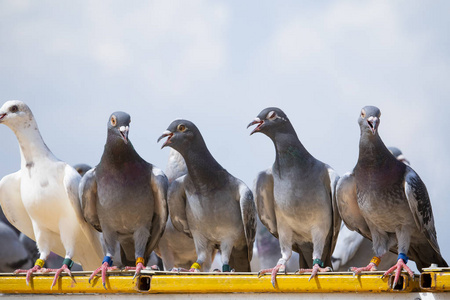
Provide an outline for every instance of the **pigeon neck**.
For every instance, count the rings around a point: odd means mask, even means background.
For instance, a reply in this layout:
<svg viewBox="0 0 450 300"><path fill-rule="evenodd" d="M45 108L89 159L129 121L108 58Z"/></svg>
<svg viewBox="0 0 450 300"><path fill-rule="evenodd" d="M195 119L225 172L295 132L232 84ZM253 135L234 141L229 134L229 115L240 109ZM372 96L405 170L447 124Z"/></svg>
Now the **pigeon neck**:
<svg viewBox="0 0 450 300"><path fill-rule="evenodd" d="M274 143L276 150L276 165L283 167L296 166L296 167L307 164L313 158L312 156L301 143L295 131L293 131L286 133L277 133L272 139Z"/></svg>
<svg viewBox="0 0 450 300"><path fill-rule="evenodd" d="M220 172L224 170L222 166L217 162L209 151L204 143L196 147L191 147L185 152L181 153L186 163L189 175L194 182L214 182L220 180Z"/></svg>
<svg viewBox="0 0 450 300"><path fill-rule="evenodd" d="M122 139L116 139L108 137L105 146L103 155L101 161L107 163L117 164L121 164L127 161L132 161L137 159L142 161L142 159L139 155L135 150L132 144L129 139L127 145Z"/></svg>
<svg viewBox="0 0 450 300"><path fill-rule="evenodd" d="M390 161L396 161L395 157L393 157L379 136L377 131L376 134L366 133L362 134L360 139L359 148L358 166L365 168L369 168L386 164Z"/></svg>
<svg viewBox="0 0 450 300"><path fill-rule="evenodd" d="M46 157L56 159L47 146L43 140L38 128L37 124L33 118L26 123L17 127L11 128L17 137L20 149L21 157L21 164L22 168L27 167L34 165L34 161L38 158Z"/></svg>

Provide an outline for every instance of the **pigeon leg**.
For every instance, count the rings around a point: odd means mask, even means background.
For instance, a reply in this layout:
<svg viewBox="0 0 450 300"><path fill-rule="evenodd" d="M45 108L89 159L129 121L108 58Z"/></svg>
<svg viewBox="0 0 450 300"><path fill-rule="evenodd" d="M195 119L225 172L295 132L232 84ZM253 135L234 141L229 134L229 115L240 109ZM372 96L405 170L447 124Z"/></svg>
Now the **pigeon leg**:
<svg viewBox="0 0 450 300"><path fill-rule="evenodd" d="M95 270L94 270L89 279L89 284L94 277L94 276L101 272L102 282L104 288L107 289L106 286L106 272L112 270L117 270L117 268L116 266L112 266L113 262L111 258L111 255L107 254L104 258L101 266Z"/></svg>
<svg viewBox="0 0 450 300"><path fill-rule="evenodd" d="M29 285L30 280L33 273L40 271L43 267L45 263L45 260L40 258L36 260L34 267L28 270L19 269L14 271L14 274L22 273L26 273L26 284Z"/></svg>
<svg viewBox="0 0 450 300"><path fill-rule="evenodd" d="M140 274L140 273L144 268L145 270L144 262L144 258L142 257L138 257L136 260L136 266L134 267L125 267L125 270L135 270L135 276L134 274L133 279ZM155 267L158 269L160 269L157 266ZM155 266L152 266L152 270L153 268Z"/></svg>
<svg viewBox="0 0 450 300"><path fill-rule="evenodd" d="M358 267L360 268L355 267L351 267L350 270L354 273L352 274L357 275L359 274L363 271L377 271L377 268L382 259L378 258L380 257L374 256L370 262L366 267Z"/></svg>
<svg viewBox="0 0 450 300"><path fill-rule="evenodd" d="M332 271L331 267L324 267L324 262L317 258L313 260L313 268L311 269L300 269L295 273L302 273L311 272L311 277L310 275L309 281L316 276L318 272L328 272Z"/></svg>
<svg viewBox="0 0 450 300"><path fill-rule="evenodd" d="M399 253L397 263L384 273L382 277L384 277L388 275L394 271L395 269L395 276L394 281L392 287L395 287L399 279L402 270L406 270L411 277L415 276L414 275L412 271L406 264L408 261L408 257L403 253Z"/></svg>
<svg viewBox="0 0 450 300"><path fill-rule="evenodd" d="M259 271L258 273L258 277L260 277L265 274L267 273L271 273L271 282L274 288L276 287L276 276L278 273L279 272L286 272L286 260L285 260L282 258L281 258L275 267L271 269L264 269Z"/></svg>
<svg viewBox="0 0 450 300"><path fill-rule="evenodd" d="M43 272L47 273L48 272L56 272L54 279L51 286L51 289L55 286L58 279L61 273L64 271L70 276L71 276L73 281L75 282L75 281L72 274L70 270L74 263L70 258L66 257L63 262L63 265L58 269L43 269Z"/></svg>
<svg viewBox="0 0 450 300"><path fill-rule="evenodd" d="M231 272L231 267L230 269L229 261L233 247L233 241L228 241L230 242L223 242L221 246L221 252L222 268L222 272Z"/></svg>

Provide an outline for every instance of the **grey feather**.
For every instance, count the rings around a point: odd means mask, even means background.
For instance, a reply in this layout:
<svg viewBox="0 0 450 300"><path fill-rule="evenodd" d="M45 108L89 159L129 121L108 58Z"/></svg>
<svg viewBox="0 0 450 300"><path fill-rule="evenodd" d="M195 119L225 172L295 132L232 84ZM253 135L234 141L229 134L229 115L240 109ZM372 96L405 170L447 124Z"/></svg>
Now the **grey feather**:
<svg viewBox="0 0 450 300"><path fill-rule="evenodd" d="M188 173L184 176L178 178L169 187L169 209L173 225L179 230L193 237L197 252L197 262L206 266L211 260L211 252L216 248L220 248L223 265L229 265L237 271L250 271L250 264L256 227L255 208L251 192L242 182L231 175L215 160L209 151L198 128L192 122L185 120L177 120L172 122L160 138L168 137L162 147L169 146L178 151L183 157L187 165Z"/></svg>
<svg viewBox="0 0 450 300"><path fill-rule="evenodd" d="M358 161L352 173L345 176L339 181L337 194L339 210L346 225L351 229L359 232L373 241L375 255L380 257L389 251L405 253L415 261L419 270L428 266L432 263L436 263L440 266L447 266L446 261L441 256L437 242L431 205L426 188L418 175L410 167L396 159L384 144L379 135L378 130L381 113L378 108L371 106L366 106L362 110L358 121L361 133L359 147L359 156Z"/></svg>
<svg viewBox="0 0 450 300"><path fill-rule="evenodd" d="M163 233L167 219L167 179L163 172L141 158L135 150L128 137L130 116L123 112L114 112L108 120L108 130L107 139L100 163L83 177L80 186L80 194L84 216L88 222L98 230L102 230L105 241L107 255L115 256L117 241L120 245L122 263L127 265L132 264L139 257L143 257L146 265L152 251Z"/></svg>
<svg viewBox="0 0 450 300"><path fill-rule="evenodd" d="M251 134L258 132L265 133L275 144L276 157L272 168L258 175L255 185L255 196L259 217L273 235L279 237L281 248L281 258L278 264L285 264L292 254L292 249L300 252L300 264L302 268L312 266L313 257L323 260L327 266L331 266L331 256L340 228L340 219L335 198L335 188L339 176L327 165L314 158L304 147L299 140L294 129L285 113L278 108L271 107L263 110L250 125L257 125Z"/></svg>

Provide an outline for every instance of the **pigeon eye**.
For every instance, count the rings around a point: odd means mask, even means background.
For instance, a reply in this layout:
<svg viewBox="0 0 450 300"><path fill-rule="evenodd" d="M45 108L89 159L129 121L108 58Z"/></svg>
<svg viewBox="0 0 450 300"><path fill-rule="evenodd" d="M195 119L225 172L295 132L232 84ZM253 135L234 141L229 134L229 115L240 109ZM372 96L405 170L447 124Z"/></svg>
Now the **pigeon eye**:
<svg viewBox="0 0 450 300"><path fill-rule="evenodd" d="M11 107L10 110L13 114L14 113L18 111L18 107L19 106L15 105Z"/></svg>
<svg viewBox="0 0 450 300"><path fill-rule="evenodd" d="M182 124L180 124L177 126L177 130L181 132L184 132L186 130L186 126Z"/></svg>
<svg viewBox="0 0 450 300"><path fill-rule="evenodd" d="M366 114L364 110L362 110L361 113L361 118L365 118Z"/></svg>
<svg viewBox="0 0 450 300"><path fill-rule="evenodd" d="M114 116L112 116L110 121L112 126L116 126L117 122L116 116L112 115Z"/></svg>
<svg viewBox="0 0 450 300"><path fill-rule="evenodd" d="M277 116L276 112L274 111L272 111L267 114L267 119L270 120L274 120Z"/></svg>

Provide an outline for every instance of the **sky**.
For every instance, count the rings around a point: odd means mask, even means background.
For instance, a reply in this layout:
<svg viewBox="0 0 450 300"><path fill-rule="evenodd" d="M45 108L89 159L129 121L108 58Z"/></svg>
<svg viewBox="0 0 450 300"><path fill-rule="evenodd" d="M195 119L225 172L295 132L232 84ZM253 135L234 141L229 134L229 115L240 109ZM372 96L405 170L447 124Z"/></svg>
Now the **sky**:
<svg viewBox="0 0 450 300"><path fill-rule="evenodd" d="M251 187L258 172L270 167L274 160L274 147L269 138L261 134L250 135L246 127L262 109L271 106L279 107L287 114L303 144L314 157L330 165L341 175L353 169L358 157L359 128L357 121L362 107L373 104L382 111L379 133L386 145L399 147L427 186L433 207L438 239L443 256L450 262L450 236L446 231L450 224L448 216L450 195L446 190L450 181L445 173L450 169L449 142L450 72L450 2L446 1L210 1L55 1L0 0L0 105L8 100L17 99L27 102L34 114L45 142L58 158L71 164L84 163L94 166L99 162L106 139L106 126L112 112L120 110L131 114L130 140L142 158L165 170L169 149L161 149L156 140L175 118L189 119L198 126L212 154L223 167ZM20 168L20 158L17 140L10 129L2 125L0 129L0 178Z"/></svg>

